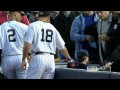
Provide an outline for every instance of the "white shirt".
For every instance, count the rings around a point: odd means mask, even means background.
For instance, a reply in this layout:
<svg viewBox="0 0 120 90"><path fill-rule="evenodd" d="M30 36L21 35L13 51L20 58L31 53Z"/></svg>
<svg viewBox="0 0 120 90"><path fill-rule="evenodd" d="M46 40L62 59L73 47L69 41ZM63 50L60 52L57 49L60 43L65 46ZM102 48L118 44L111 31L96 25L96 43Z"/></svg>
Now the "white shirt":
<svg viewBox="0 0 120 90"><path fill-rule="evenodd" d="M0 28L0 35L1 33L0 38L0 49L2 49L2 55L4 56L9 55L13 55L22 54L23 52L24 38L25 34L27 31L28 26L22 23L15 21L8 21L4 23L3 23Z"/></svg>
<svg viewBox="0 0 120 90"><path fill-rule="evenodd" d="M25 42L27 42L31 44L32 44L31 53L40 52L40 51L43 52L55 53L56 52L56 48L60 49L58 50L64 49L65 42L63 40L61 36L54 26L52 24L44 22L39 21L35 21L37 22L34 22L29 25L27 34L25 38Z"/></svg>

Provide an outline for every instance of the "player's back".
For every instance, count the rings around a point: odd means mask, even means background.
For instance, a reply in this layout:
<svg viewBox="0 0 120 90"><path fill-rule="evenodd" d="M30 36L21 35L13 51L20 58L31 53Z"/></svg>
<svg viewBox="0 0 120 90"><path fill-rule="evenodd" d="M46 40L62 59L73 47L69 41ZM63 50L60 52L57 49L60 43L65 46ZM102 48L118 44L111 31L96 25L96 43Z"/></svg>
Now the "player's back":
<svg viewBox="0 0 120 90"><path fill-rule="evenodd" d="M2 45L1 43L2 51L3 53L2 54L3 56L10 55L22 54L24 42L23 38L24 40L24 36L28 26L19 22L15 21L8 21L4 23L1 25L1 31L0 29L1 33L1 41Z"/></svg>
<svg viewBox="0 0 120 90"><path fill-rule="evenodd" d="M56 47L56 35L57 31L52 24L44 22L38 21L35 22L30 25L31 29L33 29L34 36L32 48L32 52L39 52L37 51L48 52L55 53Z"/></svg>

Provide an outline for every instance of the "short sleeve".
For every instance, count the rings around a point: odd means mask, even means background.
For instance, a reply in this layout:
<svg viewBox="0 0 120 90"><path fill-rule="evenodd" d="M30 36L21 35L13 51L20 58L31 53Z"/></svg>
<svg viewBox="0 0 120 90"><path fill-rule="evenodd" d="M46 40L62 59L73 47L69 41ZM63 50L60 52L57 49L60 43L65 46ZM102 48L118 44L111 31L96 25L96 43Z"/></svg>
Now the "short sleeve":
<svg viewBox="0 0 120 90"><path fill-rule="evenodd" d="M34 26L30 25L27 30L27 32L26 32L24 41L30 43L31 45L34 37L34 32L33 27Z"/></svg>

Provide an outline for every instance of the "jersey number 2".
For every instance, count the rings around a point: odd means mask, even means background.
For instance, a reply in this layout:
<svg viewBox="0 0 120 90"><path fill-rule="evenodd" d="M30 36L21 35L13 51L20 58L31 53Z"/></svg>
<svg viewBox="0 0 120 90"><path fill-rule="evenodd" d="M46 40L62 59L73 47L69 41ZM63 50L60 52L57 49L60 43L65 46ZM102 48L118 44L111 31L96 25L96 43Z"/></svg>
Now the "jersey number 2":
<svg viewBox="0 0 120 90"><path fill-rule="evenodd" d="M44 43L44 41L48 42L52 42L53 31L49 29L46 30L46 38L44 40L44 29L40 30L42 31L42 37L41 41L43 41Z"/></svg>
<svg viewBox="0 0 120 90"><path fill-rule="evenodd" d="M15 34L15 30L14 29L10 29L6 32L10 33L8 35L9 42L15 42L16 41Z"/></svg>

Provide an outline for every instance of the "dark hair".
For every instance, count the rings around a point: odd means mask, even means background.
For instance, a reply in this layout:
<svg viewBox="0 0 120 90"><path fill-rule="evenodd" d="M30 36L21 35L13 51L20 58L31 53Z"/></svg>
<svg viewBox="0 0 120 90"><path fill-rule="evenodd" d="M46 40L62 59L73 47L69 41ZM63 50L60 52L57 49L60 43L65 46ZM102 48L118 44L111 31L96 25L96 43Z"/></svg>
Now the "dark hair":
<svg viewBox="0 0 120 90"><path fill-rule="evenodd" d="M78 59L79 62L83 62L86 58L88 56L79 56Z"/></svg>
<svg viewBox="0 0 120 90"><path fill-rule="evenodd" d="M77 54L77 58L79 62L83 62L86 58L87 57L89 57L88 51L86 50L79 50Z"/></svg>

